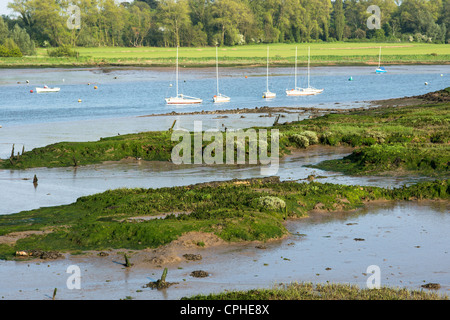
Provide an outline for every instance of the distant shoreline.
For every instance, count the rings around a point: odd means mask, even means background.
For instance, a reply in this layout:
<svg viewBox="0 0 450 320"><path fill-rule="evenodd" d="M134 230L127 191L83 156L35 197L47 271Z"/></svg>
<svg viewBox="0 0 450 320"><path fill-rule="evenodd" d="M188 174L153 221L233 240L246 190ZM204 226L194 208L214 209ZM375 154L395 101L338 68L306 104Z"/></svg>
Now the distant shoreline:
<svg viewBox="0 0 450 320"><path fill-rule="evenodd" d="M104 59L99 59L103 61L92 60L89 62L79 62L75 60L61 58L60 62L55 63L35 62L37 61L25 62L26 58L7 58L9 59L22 60L17 62L7 63L0 58L0 69L34 69L57 68L71 69L92 68L113 68L117 67L142 68L170 68L174 66L174 62L170 61L163 61L151 63L138 61L126 61L122 62L108 61ZM415 65L450 65L450 55L442 60L402 60L383 63L384 66ZM351 67L355 66L368 67L376 67L377 63L369 62L327 61L321 62L312 62L310 67ZM266 63L257 61L231 61L219 63L221 67L236 68L257 68L266 67ZM209 62L183 61L183 67L194 68L208 68L215 67L215 63ZM272 68L287 67L292 67L292 63L284 61L270 63ZM298 67L305 67L306 63L299 63Z"/></svg>

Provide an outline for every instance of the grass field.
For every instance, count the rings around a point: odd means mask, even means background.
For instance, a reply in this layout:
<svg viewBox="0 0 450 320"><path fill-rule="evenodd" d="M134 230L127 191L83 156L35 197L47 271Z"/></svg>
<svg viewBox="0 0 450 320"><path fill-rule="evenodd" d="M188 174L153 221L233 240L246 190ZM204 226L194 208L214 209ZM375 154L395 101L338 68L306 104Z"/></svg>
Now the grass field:
<svg viewBox="0 0 450 320"><path fill-rule="evenodd" d="M311 46L311 65L369 65L378 63L379 46L382 46L382 64L445 64L450 63L450 44L398 43L356 43L336 42L332 43L270 44L271 64L282 66L294 63L295 48L298 47L298 56L299 64L307 63L307 47ZM0 67L66 66L110 65L135 66L166 66L173 65L176 55L176 48L167 48L145 47L136 48L120 47L98 47L94 48L77 48L80 58L51 58L47 56L47 49L39 48L36 56L17 58L0 58ZM243 66L266 65L267 44L228 47L221 47L219 51L220 65ZM180 61L185 65L199 67L215 65L215 47L202 47L200 48L180 48Z"/></svg>

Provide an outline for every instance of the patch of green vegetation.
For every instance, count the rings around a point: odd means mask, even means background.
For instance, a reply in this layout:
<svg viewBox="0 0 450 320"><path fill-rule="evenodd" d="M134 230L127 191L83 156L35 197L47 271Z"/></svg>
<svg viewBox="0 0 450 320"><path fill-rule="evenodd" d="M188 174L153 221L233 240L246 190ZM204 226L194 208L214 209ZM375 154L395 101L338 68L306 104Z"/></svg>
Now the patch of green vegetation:
<svg viewBox="0 0 450 320"><path fill-rule="evenodd" d="M381 145L376 144L371 146L361 148L355 151L351 155L338 160L328 160L312 167L333 171L339 171L348 174L361 174L365 175L394 172L398 174L404 174L403 171L414 172L419 172L423 175L435 176L449 173L450 167L450 146L446 145L442 146L433 146L423 147L415 145L411 146L399 144Z"/></svg>
<svg viewBox="0 0 450 320"><path fill-rule="evenodd" d="M361 288L355 285L343 284L334 284L330 283L324 284L301 283L286 284L278 285L270 289L256 289L245 291L229 291L217 294L202 295L198 295L186 298L182 298L182 300L449 300L448 296L433 292L428 292L421 290L409 290L405 288L397 288L383 287L376 289Z"/></svg>
<svg viewBox="0 0 450 320"><path fill-rule="evenodd" d="M154 189L119 189L80 198L73 204L56 207L45 208L8 215L0 216L0 236L16 231L41 230L53 230L49 233L30 236L19 240L12 246L0 245L0 258L14 258L14 252L24 250L65 251L121 249L136 249L154 248L170 243L183 234L193 231L212 233L229 242L242 241L265 241L282 237L288 233L283 224L285 219L305 216L310 211L319 207L324 211L349 210L363 206L366 201L381 199L392 200L425 199L449 199L449 180L422 183L408 187L392 189L313 183L281 182L276 178L208 183L191 186ZM260 202L261 198L272 199L277 198L277 204L284 202L284 206L270 206ZM150 219L161 214L167 215L162 219ZM133 217L146 219L129 219ZM182 212L186 214L174 214Z"/></svg>
<svg viewBox="0 0 450 320"><path fill-rule="evenodd" d="M100 163L106 161L117 161L128 158L158 161L169 161L171 158L171 150L175 144L171 140L171 132L147 132L138 134L122 135L112 137L102 138L98 141L92 142L62 142L50 145L45 147L37 148L19 155L12 156L0 163L0 168L7 168L22 169L34 167L62 167L77 166Z"/></svg>
<svg viewBox="0 0 450 320"><path fill-rule="evenodd" d="M320 144L334 146L349 146L357 148L353 153L343 159L326 161L312 167L325 170L340 171L349 174L381 174L394 171L398 174L407 174L412 173L430 176L447 177L449 172L450 156L450 130L449 103L438 103L416 106L383 107L340 114L335 113L312 119L277 126L281 134L280 143L285 149L293 146L302 147L298 133L310 131L316 132ZM306 146L310 142L303 139Z"/></svg>

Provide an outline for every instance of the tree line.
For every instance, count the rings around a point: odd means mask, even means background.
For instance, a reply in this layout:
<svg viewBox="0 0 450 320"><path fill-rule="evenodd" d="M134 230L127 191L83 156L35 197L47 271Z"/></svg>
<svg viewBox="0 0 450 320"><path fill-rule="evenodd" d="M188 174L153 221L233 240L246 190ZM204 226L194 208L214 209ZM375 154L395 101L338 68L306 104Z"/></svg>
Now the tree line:
<svg viewBox="0 0 450 320"><path fill-rule="evenodd" d="M131 47L148 46L198 46L233 45L257 43L280 43L334 41L409 41L443 43L450 43L450 0L264 0L130 0L126 2L122 0L11 0L7 6L16 14L0 18L0 44L12 50L17 47L24 54L33 54L34 46L47 47L72 46L127 46ZM371 4L380 7L380 28L368 28L367 22L374 13L366 11ZM75 15L79 15L80 27L69 27ZM74 5L79 9L73 12Z"/></svg>

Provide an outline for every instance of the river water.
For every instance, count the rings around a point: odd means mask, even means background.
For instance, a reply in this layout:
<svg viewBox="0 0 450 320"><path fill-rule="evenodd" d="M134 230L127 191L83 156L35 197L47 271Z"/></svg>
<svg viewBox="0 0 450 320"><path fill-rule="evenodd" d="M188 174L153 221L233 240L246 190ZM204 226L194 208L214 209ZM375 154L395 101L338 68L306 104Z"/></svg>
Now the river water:
<svg viewBox="0 0 450 320"><path fill-rule="evenodd" d="M449 203L422 203L398 202L379 204L354 212L315 216L306 219L288 222L287 228L294 234L287 239L266 244L266 249L257 249L254 244L233 245L217 250L200 249L196 250L187 249L186 253L202 254L202 261L182 262L168 271L167 281L179 283L164 290L154 290L142 287L147 283L159 279L163 268L124 268L117 260L97 257L85 258L75 256L58 261L24 262L0 261L0 295L2 299L51 299L54 287L58 289L56 299L115 300L130 297L134 299L177 299L198 294L218 293L227 290L242 290L258 288L270 288L279 283L305 282L322 283L347 283L366 288L369 277L368 266L379 267L380 285L420 290L422 285L429 283L439 283L441 287L438 292L447 295L450 288L449 273L450 260L448 227L450 223ZM81 271L81 289L68 289L67 282L71 274L66 272L70 265L77 265ZM210 275L205 278L193 278L190 273L197 270L204 270Z"/></svg>
<svg viewBox="0 0 450 320"><path fill-rule="evenodd" d="M80 69L0 69L0 148L0 158L10 157L13 144L16 151L27 150L61 141L90 141L119 134L168 129L176 118L182 128L193 128L193 120L203 120L205 129L226 126L230 128L247 128L254 125L271 125L275 119L249 115L244 119L232 114L228 119L216 119L210 116L174 117L139 117L147 115L208 110L264 107L287 107L347 108L367 106L367 101L417 95L449 87L450 65L433 66L391 66L387 74L375 74L372 67L324 67L312 68L311 85L326 89L321 95L305 97L287 97L284 90L294 85L293 68L274 68L271 72L271 91L277 92L277 98L268 101L261 96L266 84L265 68L221 68L221 92L232 97L232 102L218 105L211 102L216 89L214 69L208 68L182 70L180 87L185 94L205 99L202 105L174 107L165 105L164 98L175 94L174 73L171 68L151 69L142 68ZM28 92L44 84L61 87L61 92L50 94L37 94ZM302 119L309 114L294 115L281 121ZM304 70L299 70L299 85L305 85Z"/></svg>
<svg viewBox="0 0 450 320"><path fill-rule="evenodd" d="M164 291L140 288L146 283L159 277L162 270L125 270L116 263L102 260L81 260L74 257L62 260L39 263L0 261L0 296L5 299L48 299L56 287L60 299L122 299L128 296L138 299L174 299L195 294L271 286L275 283L301 281L354 283L364 287L367 278L366 269L371 264L381 268L381 284L419 289L426 282L441 283L441 293L448 293L450 286L450 261L448 251L450 218L448 203L400 202L375 206L349 213L342 213L289 222L287 226L294 235L288 239L271 243L266 250L256 250L254 244L233 246L222 252L202 252L204 260L169 270L169 280L181 283ZM214 69L181 69L183 93L206 98L202 106L177 108L164 106L164 97L173 94L173 72L169 69L86 69L0 70L0 158L8 158L13 144L18 152L24 145L26 150L61 141L90 141L119 134L168 129L176 118L180 127L192 129L194 120L203 120L203 128L247 128L253 126L270 126L275 119L250 113L243 120L238 114L222 118L213 115L189 116L139 117L148 114L268 106L311 106L327 108L347 108L365 105L365 101L416 95L445 88L450 71L450 66L392 66L386 75L375 75L371 67L347 67L313 68L312 85L325 88L325 93L317 97L287 98L282 91L293 85L293 70L289 68L273 68L271 82L279 96L274 101L265 101L259 97L265 88L265 69L225 68L221 70L221 83L224 93L232 96L232 103L216 107L209 101L215 90ZM215 167L201 166L184 167L167 164L133 161L72 168L37 168L20 171L0 169L0 215L43 207L73 203L78 197L121 187L159 188L211 181L260 177L260 171L258 167L232 166ZM316 181L343 184L395 187L423 180L417 177L355 177L303 167L325 160L340 158L350 153L352 149L315 146L287 157L281 161L278 174L282 180L302 181L311 174L321 177ZM73 263L79 265L82 271L82 290L67 290L66 285L66 268ZM36 86L44 84L63 88L59 94L40 95L28 93ZM196 279L189 276L193 268L206 270L212 274L208 278ZM282 121L302 119L310 115L302 114L286 114ZM31 182L35 174L39 180L37 188Z"/></svg>
<svg viewBox="0 0 450 320"><path fill-rule="evenodd" d="M449 85L450 65L436 66L390 66L387 74L375 74L373 67L319 67L311 69L311 86L325 89L321 95L305 97L286 97L285 90L294 87L294 68L275 68L271 70L270 89L278 95L272 102L261 98L266 88L265 68L224 68L220 70L220 92L231 97L231 102L220 105L212 104L212 98L216 93L215 69L211 68L189 69L180 68L180 93L205 99L202 105L175 107L166 105L164 98L175 95L175 71L169 68L93 69L0 69L0 125L6 127L39 123L117 118L153 114L167 113L173 111L191 111L225 109L250 108L265 106L296 106L335 107L348 108L357 102L417 95L442 89ZM54 94L32 94L28 92L44 84L61 88L61 92ZM306 86L306 68L299 68L298 86Z"/></svg>

